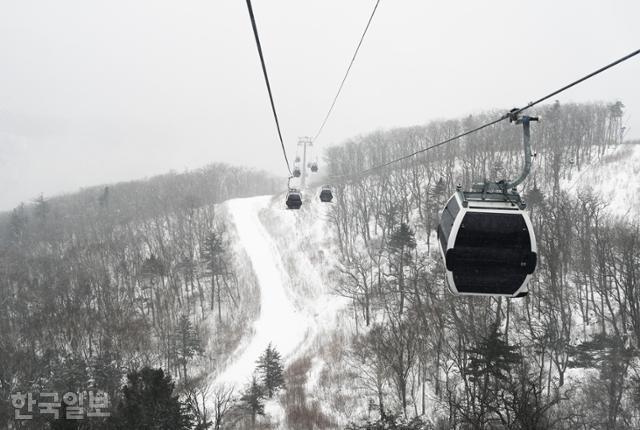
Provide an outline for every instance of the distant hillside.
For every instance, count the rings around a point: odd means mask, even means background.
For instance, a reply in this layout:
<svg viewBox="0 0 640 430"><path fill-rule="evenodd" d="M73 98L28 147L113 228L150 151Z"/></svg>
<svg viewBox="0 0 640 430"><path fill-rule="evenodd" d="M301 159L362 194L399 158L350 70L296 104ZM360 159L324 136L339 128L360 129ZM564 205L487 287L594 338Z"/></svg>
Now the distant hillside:
<svg viewBox="0 0 640 430"><path fill-rule="evenodd" d="M17 209L28 217L33 216L39 204L46 202L46 210L62 224L74 225L77 217L95 217L99 213L108 213L111 222L115 224L148 218L161 211L194 208L221 202L231 198L270 194L282 190L283 180L261 171L218 163L194 170L181 173L172 172L144 179L85 188L75 193L53 196L42 196L40 202L31 202ZM6 226L12 211L0 213L0 241L6 231Z"/></svg>

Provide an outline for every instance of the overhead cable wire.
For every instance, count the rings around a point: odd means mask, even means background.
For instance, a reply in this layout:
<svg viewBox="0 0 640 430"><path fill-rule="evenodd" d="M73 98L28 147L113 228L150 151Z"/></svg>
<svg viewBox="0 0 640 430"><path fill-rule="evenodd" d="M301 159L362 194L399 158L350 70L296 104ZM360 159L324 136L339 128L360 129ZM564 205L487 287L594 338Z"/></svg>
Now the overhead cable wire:
<svg viewBox="0 0 640 430"><path fill-rule="evenodd" d="M346 71L328 111L327 112L322 123L317 132L311 142L315 142L323 130L336 104L338 98L342 90L362 44L381 0L377 0L362 34Z"/></svg>
<svg viewBox="0 0 640 430"><path fill-rule="evenodd" d="M270 84L260 40L251 2L251 0L246 0L248 10L255 38L256 44L260 59L263 73L270 101L271 106L277 129L277 131L282 150L289 175L291 176L291 170L282 135L279 121Z"/></svg>
<svg viewBox="0 0 640 430"><path fill-rule="evenodd" d="M528 103L525 107L516 110L510 113L512 114L518 114L562 92L591 78L633 57L640 54L640 48L599 69L547 95L533 102Z"/></svg>
<svg viewBox="0 0 640 430"><path fill-rule="evenodd" d="M451 142L481 130L488 127L496 124L506 119L502 117L495 120L485 124L452 137L409 154L377 166L361 171L358 175L363 175L369 173L374 170L383 168L395 163L411 158L419 154L444 145Z"/></svg>
<svg viewBox="0 0 640 430"><path fill-rule="evenodd" d="M519 114L528 109L570 88L591 78L631 58L640 54L640 48L599 69L577 80L534 101L529 103L524 108L515 108L502 116L490 122L464 132L440 142L421 149L412 153L406 155L367 169L350 176L354 177L361 176L413 157L417 155L459 139L463 137L479 131L507 119L514 118ZM340 175L343 177L348 175Z"/></svg>

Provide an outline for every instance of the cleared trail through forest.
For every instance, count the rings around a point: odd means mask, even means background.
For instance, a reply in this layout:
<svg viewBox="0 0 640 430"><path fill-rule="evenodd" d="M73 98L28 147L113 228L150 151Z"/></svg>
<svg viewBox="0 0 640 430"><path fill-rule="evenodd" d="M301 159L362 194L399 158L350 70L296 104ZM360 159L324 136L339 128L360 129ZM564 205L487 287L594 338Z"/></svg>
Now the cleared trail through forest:
<svg viewBox="0 0 640 430"><path fill-rule="evenodd" d="M280 252L258 216L261 210L269 207L271 196L256 197L230 200L227 205L231 219L236 227L240 243L248 255L260 288L260 314L253 324L253 333L248 341L241 344L234 354L228 367L215 378L215 383L233 386L240 389L249 382L256 365L256 361L271 341L284 358L292 352L304 341L307 334L309 323L301 312L295 308L287 292L290 287L291 280L284 269Z"/></svg>

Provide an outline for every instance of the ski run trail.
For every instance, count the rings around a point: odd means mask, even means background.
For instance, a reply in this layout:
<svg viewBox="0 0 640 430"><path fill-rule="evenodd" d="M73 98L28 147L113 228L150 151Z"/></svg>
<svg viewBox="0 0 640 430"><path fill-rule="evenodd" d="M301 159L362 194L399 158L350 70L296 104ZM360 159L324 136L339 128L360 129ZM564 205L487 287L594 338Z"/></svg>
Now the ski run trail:
<svg viewBox="0 0 640 430"><path fill-rule="evenodd" d="M243 340L228 361L229 365L213 378L213 385L219 386L234 387L236 392L243 390L250 382L258 359L270 343L278 350L287 364L306 350L316 337L335 322L336 314L344 305L344 301L329 293L314 265L299 250L299 238L295 234L302 224L301 217L311 216L313 227L307 224L307 228L314 227L318 237L323 236L324 216L326 208L317 203L307 203L306 210L291 211L284 208L283 197L262 196L229 200L225 204L231 222L235 225L240 245L248 255L251 265L259 286L260 296L260 313L252 324L252 333ZM290 241L276 240L272 233L274 228L279 231L288 231L294 239ZM267 217L272 234L268 230L261 219L261 214ZM286 260L291 264L293 254L295 259L296 270L286 266Z"/></svg>
<svg viewBox="0 0 640 430"><path fill-rule="evenodd" d="M290 280L282 265L282 259L276 246L258 217L259 211L267 206L271 196L257 198L235 199L227 202L227 207L237 230L240 242L248 255L260 288L260 314L253 324L254 332L248 344L240 346L241 352L233 361L216 379L216 383L231 386L242 387L248 383L255 368L257 360L271 342L283 356L292 353L305 338L308 331L308 324L301 312L296 309L290 297Z"/></svg>

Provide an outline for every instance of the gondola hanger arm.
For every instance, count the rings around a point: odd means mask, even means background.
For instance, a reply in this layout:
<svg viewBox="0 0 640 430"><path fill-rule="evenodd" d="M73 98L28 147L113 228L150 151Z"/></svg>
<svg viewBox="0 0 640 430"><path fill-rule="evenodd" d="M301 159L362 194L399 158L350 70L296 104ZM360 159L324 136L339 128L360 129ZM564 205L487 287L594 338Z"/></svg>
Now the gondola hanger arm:
<svg viewBox="0 0 640 430"><path fill-rule="evenodd" d="M523 138L524 160L523 169L519 177L512 181L504 181L500 184L503 192L505 193L510 189L515 188L523 182L530 173L532 161L532 153L530 141L530 122L535 121L539 121L539 117L529 116L525 115L519 116L516 114L509 117L510 122L516 122L516 124L522 124L523 128Z"/></svg>

